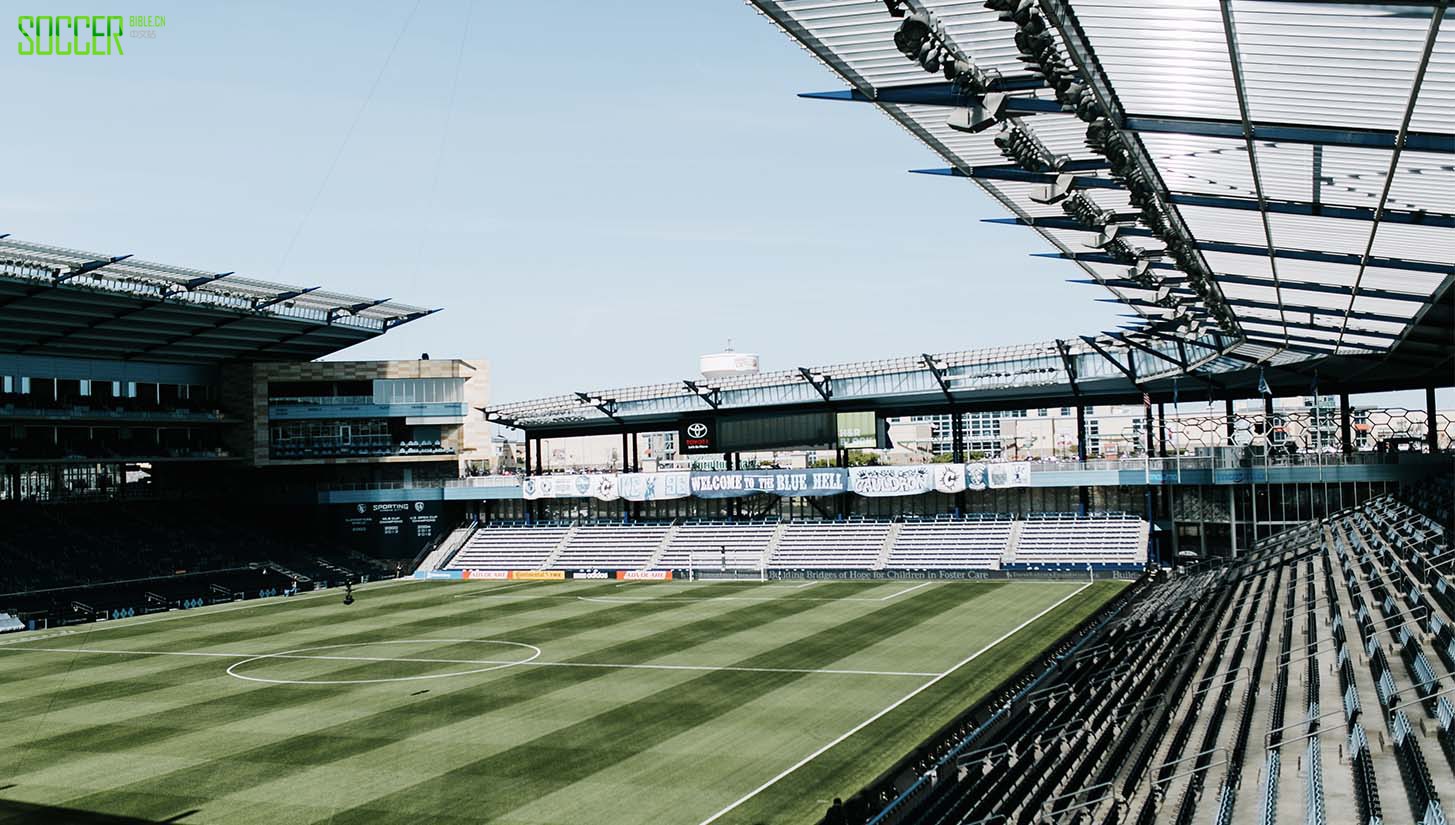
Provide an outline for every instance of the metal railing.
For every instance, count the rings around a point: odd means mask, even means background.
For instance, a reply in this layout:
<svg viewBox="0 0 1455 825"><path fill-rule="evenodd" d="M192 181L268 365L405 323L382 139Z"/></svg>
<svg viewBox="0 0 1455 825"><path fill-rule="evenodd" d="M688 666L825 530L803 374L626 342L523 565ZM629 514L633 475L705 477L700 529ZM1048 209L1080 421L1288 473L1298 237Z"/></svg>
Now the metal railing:
<svg viewBox="0 0 1455 825"><path fill-rule="evenodd" d="M309 406L338 405L362 405L375 403L373 395L365 395L361 396L293 396L273 397L267 398L268 406L302 405Z"/></svg>
<svg viewBox="0 0 1455 825"><path fill-rule="evenodd" d="M1394 453L1355 453L1347 455L1320 455L1318 463L1305 463L1313 456L1283 457L1262 455L1250 460L1229 454L1145 458L1093 459L1085 461L1039 460L1029 462L1032 474L1053 472L1064 473L1082 473L1116 471L1148 474L1155 473L1164 479L1184 471L1277 468L1305 466L1337 467L1405 464L1427 460L1424 454ZM525 476L518 474L504 474L418 482L383 481L377 482L347 482L322 485L319 489L331 491L347 491L445 487L450 488L471 487L475 488L518 487ZM581 474L600 473L599 469L581 470Z"/></svg>

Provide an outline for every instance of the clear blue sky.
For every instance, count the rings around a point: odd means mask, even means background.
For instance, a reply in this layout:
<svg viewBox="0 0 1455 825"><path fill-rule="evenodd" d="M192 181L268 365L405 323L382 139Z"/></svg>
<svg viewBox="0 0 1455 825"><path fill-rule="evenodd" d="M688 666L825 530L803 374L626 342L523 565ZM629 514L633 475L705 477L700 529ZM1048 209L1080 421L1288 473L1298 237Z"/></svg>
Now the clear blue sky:
<svg viewBox="0 0 1455 825"><path fill-rule="evenodd" d="M0 229L19 238L441 307L446 311L340 354L347 358L486 357L493 363L495 401L690 377L697 357L726 343L762 354L764 369L1035 341L1111 328L1119 310L1095 287L1066 284L1079 269L1028 255L1049 249L1029 230L979 222L1005 213L968 182L908 175L908 168L944 165L888 119L868 106L801 100L794 93L840 87L829 72L740 0L530 3L453 0L336 3L167 1L142 5L91 0L82 12L165 15L154 40L124 39L125 57L22 58L8 40L3 59L8 117Z"/></svg>

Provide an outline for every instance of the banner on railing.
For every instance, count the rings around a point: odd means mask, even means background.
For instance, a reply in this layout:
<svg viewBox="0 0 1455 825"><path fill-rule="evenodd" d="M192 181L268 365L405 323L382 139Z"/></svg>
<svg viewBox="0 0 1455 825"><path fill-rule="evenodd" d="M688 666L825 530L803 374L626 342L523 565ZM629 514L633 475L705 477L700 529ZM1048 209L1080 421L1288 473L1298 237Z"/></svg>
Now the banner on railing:
<svg viewBox="0 0 1455 825"><path fill-rule="evenodd" d="M620 497L618 476L614 474L574 474L572 475L552 475L528 477L522 482L522 497L527 500L558 498L594 498L605 501L615 500Z"/></svg>
<svg viewBox="0 0 1455 825"><path fill-rule="evenodd" d="M763 493L787 497L836 495L846 492L849 473L840 467L804 470L759 470L691 473L690 483L692 495L704 498L740 497Z"/></svg>
<svg viewBox="0 0 1455 825"><path fill-rule="evenodd" d="M964 466L964 479L965 489L975 491L987 489L987 465L983 463L969 463Z"/></svg>
<svg viewBox="0 0 1455 825"><path fill-rule="evenodd" d="M704 498L731 498L766 493L785 497L834 495L850 492L867 497L909 496L933 492L952 494L968 490L1030 486L1030 462L1005 463L931 464L795 470L761 470L698 472L679 471L625 474L575 474L526 477L521 481L523 499L593 498L603 501L652 501L678 499L693 496Z"/></svg>
<svg viewBox="0 0 1455 825"><path fill-rule="evenodd" d="M621 474L618 478L621 498L631 501L653 501L685 498L691 495L690 472L662 472Z"/></svg>
<svg viewBox="0 0 1455 825"><path fill-rule="evenodd" d="M965 490L967 485L966 477L967 465L953 463L929 465L933 474L933 485L936 492L947 494L954 494Z"/></svg>
<svg viewBox="0 0 1455 825"><path fill-rule="evenodd" d="M849 470L852 492L867 497L880 497L914 495L925 493L935 489L935 480L931 465L920 464L903 466L876 466L854 467Z"/></svg>
<svg viewBox="0 0 1455 825"><path fill-rule="evenodd" d="M994 489L1030 486L1031 466L1029 462L1011 462L1011 463L988 464L988 486Z"/></svg>

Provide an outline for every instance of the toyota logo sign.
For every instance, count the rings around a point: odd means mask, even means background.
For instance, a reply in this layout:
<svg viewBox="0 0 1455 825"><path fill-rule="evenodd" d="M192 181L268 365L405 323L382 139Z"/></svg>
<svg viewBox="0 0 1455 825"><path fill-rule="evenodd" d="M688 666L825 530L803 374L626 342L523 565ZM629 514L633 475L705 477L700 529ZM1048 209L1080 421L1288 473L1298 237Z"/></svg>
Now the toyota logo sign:
<svg viewBox="0 0 1455 825"><path fill-rule="evenodd" d="M681 453L703 453L712 452L715 447L714 422L701 420L684 422L680 431L681 441Z"/></svg>

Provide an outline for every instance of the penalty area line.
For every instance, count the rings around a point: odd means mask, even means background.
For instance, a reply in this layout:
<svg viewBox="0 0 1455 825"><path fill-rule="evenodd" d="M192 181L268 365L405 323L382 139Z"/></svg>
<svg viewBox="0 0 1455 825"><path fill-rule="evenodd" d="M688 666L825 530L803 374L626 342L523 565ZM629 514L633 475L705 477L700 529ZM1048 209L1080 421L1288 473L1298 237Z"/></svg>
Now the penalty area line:
<svg viewBox="0 0 1455 825"><path fill-rule="evenodd" d="M817 758L977 658L1057 608L1089 587L1092 582L1088 582L1033 616L923 684L804 758L748 793L702 821L699 825L710 825Z"/></svg>

